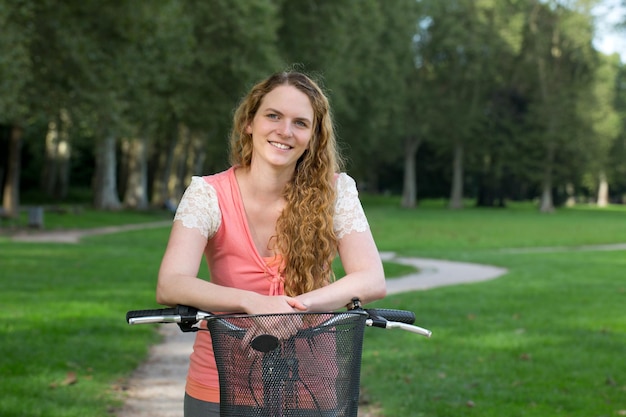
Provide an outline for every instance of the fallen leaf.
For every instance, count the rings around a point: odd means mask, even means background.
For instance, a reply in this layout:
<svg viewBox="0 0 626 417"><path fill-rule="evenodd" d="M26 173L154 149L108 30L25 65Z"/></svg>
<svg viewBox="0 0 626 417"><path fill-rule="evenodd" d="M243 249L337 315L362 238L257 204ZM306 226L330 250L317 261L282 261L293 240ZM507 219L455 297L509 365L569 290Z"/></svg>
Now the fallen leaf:
<svg viewBox="0 0 626 417"><path fill-rule="evenodd" d="M77 376L75 372L69 371L71 372L68 372L65 379L64 380L61 384L62 386L66 386L75 384L78 380Z"/></svg>

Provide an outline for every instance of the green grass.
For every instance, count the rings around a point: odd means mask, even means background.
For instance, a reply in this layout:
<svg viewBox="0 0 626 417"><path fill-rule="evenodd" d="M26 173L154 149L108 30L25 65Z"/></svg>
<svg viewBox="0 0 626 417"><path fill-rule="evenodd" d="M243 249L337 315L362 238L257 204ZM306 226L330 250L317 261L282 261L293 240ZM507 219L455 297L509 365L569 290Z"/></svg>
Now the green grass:
<svg viewBox="0 0 626 417"><path fill-rule="evenodd" d="M170 220L173 216L170 212L159 210L137 211L123 210L112 212L101 212L79 206L47 206L44 211L44 230L51 231L66 229L81 229L129 224L135 224L149 222ZM18 219L8 219L0 218L0 226L7 231L12 230L28 230L28 211L21 211Z"/></svg>
<svg viewBox="0 0 626 417"><path fill-rule="evenodd" d="M614 416L626 408L626 328L626 283L623 278L626 267L626 257L623 252L568 253L509 256L510 261L498 256L476 258L479 262L492 261L508 266L510 274L491 282L436 289L427 292L397 295L378 303L387 307L406 308L416 312L419 324L432 330L434 336L428 340L406 333L389 334L375 329L368 330L365 343L363 382L374 401L382 404L385 415L438 416Z"/></svg>
<svg viewBox="0 0 626 417"><path fill-rule="evenodd" d="M508 268L508 275L492 281L390 296L375 305L416 311L419 324L434 331L431 340L401 331L366 330L362 376L363 388L387 417L398 416L499 416L619 416L626 410L626 255L624 251L574 251L511 253L502 249L617 243L626 242L626 210L620 207L603 210L588 208L562 210L543 216L531 208L446 210L437 202L412 211L399 209L384 199L366 200L366 209L379 249L406 255L486 263ZM0 415L4 417L32 416L73 417L110 416L123 398L119 388L159 337L152 326L129 327L124 320L126 310L153 307L155 278L169 228L160 228L84 238L80 245L16 243L0 238L0 303L4 312L0 320ZM90 227L161 220L172 217L162 213L101 213L84 211L80 214L46 214L46 228ZM388 275L410 272L403 266L385 264Z"/></svg>
<svg viewBox="0 0 626 417"><path fill-rule="evenodd" d="M8 417L29 416L106 416L122 397L116 389L147 354L148 345L158 340L153 328L129 328L124 319L126 310L153 306L155 278L166 232L161 229L84 239L81 245L50 244L0 243L0 280L2 287L0 298L4 313L0 319L0 369L1 379L0 415Z"/></svg>
<svg viewBox="0 0 626 417"><path fill-rule="evenodd" d="M565 210L547 216L528 209L491 210L479 208L450 213L433 207L412 211L374 206L367 210L379 247L409 255L492 264L508 268L509 274L493 281L391 296L375 304L392 308L405 308L416 312L419 324L432 330L434 336L429 340L405 333L388 333L370 328L366 334L362 380L372 402L379 404L386 416L608 416L626 415L626 262L625 251L577 251L576 246L626 242L626 210L622 207L603 210L586 208ZM554 245L570 247L553 252L509 253L501 249L543 247ZM384 220L393 216L394 222Z"/></svg>
<svg viewBox="0 0 626 417"><path fill-rule="evenodd" d="M563 209L551 214L543 214L529 207L502 209L477 209L473 208L457 211L450 211L439 208L421 208L414 211L388 206L374 206L366 210L374 235L380 248L401 253L405 255L457 255L461 253L504 248L558 246L571 246L613 243L622 243L626 241L626 207L593 210L589 208L571 209Z"/></svg>

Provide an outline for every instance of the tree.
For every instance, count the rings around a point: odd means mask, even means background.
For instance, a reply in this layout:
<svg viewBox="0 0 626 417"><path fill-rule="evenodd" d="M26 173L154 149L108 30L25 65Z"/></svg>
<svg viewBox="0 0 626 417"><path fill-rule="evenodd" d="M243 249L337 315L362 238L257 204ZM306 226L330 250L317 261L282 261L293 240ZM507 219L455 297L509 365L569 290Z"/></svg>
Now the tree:
<svg viewBox="0 0 626 417"><path fill-rule="evenodd" d="M283 2L280 12L282 23L279 29L278 43L284 62L295 63L306 72L315 76L329 94L336 124L338 138L349 151L350 172L358 179L360 187L364 188L366 183L375 188L375 170L367 152L375 152L375 143L381 139L381 115L371 111L377 100L388 102L377 90L381 83L381 76L385 71L373 72L373 63L380 59L377 39L384 28L381 1L369 0L358 2L322 0L315 2Z"/></svg>
<svg viewBox="0 0 626 417"><path fill-rule="evenodd" d="M422 23L426 31L420 43L420 63L424 76L428 81L423 84L423 88L431 91L428 95L433 98L431 105L440 113L448 117L439 117L432 120L430 132L431 140L437 143L438 147L452 154L452 178L449 203L451 209L463 208L465 173L465 162L469 151L483 122L485 103L489 86L492 62L497 60L497 49L492 46L499 39L489 22L489 18L492 14L493 4L488 1L477 2L461 0L443 2L433 1L425 2L427 16Z"/></svg>
<svg viewBox="0 0 626 417"><path fill-rule="evenodd" d="M607 175L610 179L613 186L615 200L626 205L626 66L622 63L618 66L618 71L615 81L615 95L614 106L619 118L620 132L612 145L609 153L608 170Z"/></svg>
<svg viewBox="0 0 626 417"><path fill-rule="evenodd" d="M163 132L156 137L165 138L155 146L172 152L160 160L157 171L165 174L155 178L153 189L161 202L178 199L192 174L199 174L198 167L208 164L221 168L226 167L227 139L231 122L232 110L241 96L250 84L278 69L280 61L276 47L277 27L277 6L270 0L251 2L233 2L226 0L216 0L211 2L199 1L172 2L169 17L159 17L159 28L165 30L154 34L155 55L165 60L159 64L160 74L155 74L154 83L165 98L159 122L151 124ZM179 47L182 40L184 48Z"/></svg>
<svg viewBox="0 0 626 417"><path fill-rule="evenodd" d="M25 24L33 14L31 2L0 0L0 27L2 31L0 38L0 125L6 126L7 135L6 160L4 167L0 164L0 184L2 188L3 216L16 218L19 214L20 198L19 188L20 182L20 166L23 132L29 110L30 104L25 94L32 75L32 62L28 53L30 36L32 27Z"/></svg>
<svg viewBox="0 0 626 417"><path fill-rule="evenodd" d="M248 86L273 71L290 67L301 68L322 81L332 103L340 145L348 149L349 170L362 189L403 191L403 207L415 207L419 190L449 188L450 208L462 207L463 197L476 197L477 205L504 206L506 198L533 198L540 189L546 211L558 203L566 191L596 192L598 176L605 175L613 194L623 190L623 161L619 159L623 135L617 135L611 102L610 68L597 59L591 44L592 27L588 8L592 1L494 0L395 0L392 8L387 0L291 2L281 0L235 1L163 0L158 2L94 1L75 2L0 0L0 118L6 141L14 131L13 161L18 161L22 135L30 139L34 122L48 124L48 135L40 134L37 147L26 141L25 150L47 149L41 184L48 195L62 200L71 182L68 160L76 149L93 149L93 195L96 208L117 209L124 206L138 209L177 200L191 175L225 168L231 112ZM19 175L11 175L12 180L3 182L5 213L16 213L19 197ZM450 161L448 172L442 172L440 160ZM417 177L430 167L433 178ZM8 165L0 162L0 175L6 176Z"/></svg>
<svg viewBox="0 0 626 417"><path fill-rule="evenodd" d="M580 97L579 90L583 91L590 84L593 65L592 30L590 14L582 14L565 7L556 1L544 2L534 1L529 11L526 36L526 62L530 67L524 67L535 73L537 89L531 107L535 129L535 137L542 149L541 174L541 193L540 212L549 212L554 210L553 189L557 183L559 157L565 155L572 150L580 149L575 139L582 139L573 128L580 120L576 112L576 106Z"/></svg>
<svg viewBox="0 0 626 417"><path fill-rule="evenodd" d="M90 127L92 139L102 140L95 155L97 160L94 192L108 195L95 195L94 200L98 208L114 209L119 207L115 187L99 185L112 183L105 179L105 172L114 172L116 167L107 167L105 163L116 160L110 157L115 150L115 137L121 130L121 104L119 91L124 91L123 74L126 69L117 52L122 48L124 41L120 28L128 26L126 3L120 1L108 2L106 6L94 1L60 3L50 0L43 0L34 4L31 18L26 26L35 28L29 40L29 54L33 60L33 77L28 89L33 110L44 115L50 121L49 138L45 180L49 181L46 188L63 194L67 188L67 155L71 146L71 134L67 129L71 123ZM49 152L63 148L66 152Z"/></svg>
<svg viewBox="0 0 626 417"><path fill-rule="evenodd" d="M620 119L615 107L616 93L616 84L619 62L619 57L615 55L610 57L598 55L599 64L595 72L593 86L587 100L581 100L581 112L589 119L590 131L590 136L595 139L586 150L592 155L590 163L590 170L597 181L596 192L596 201L598 206L603 207L609 205L609 168L610 152L618 138L621 128Z"/></svg>
<svg viewBox="0 0 626 417"><path fill-rule="evenodd" d="M279 31L279 48L287 62L300 63L307 72L323 75L324 83L330 95L340 140L348 150L351 174L356 177L362 190L379 191L379 176L384 166L402 161L402 143L413 128L414 109L409 104L409 99L413 94L411 77L415 74L413 37L418 19L417 3L409 0L396 1L392 8L387 1L371 0L357 2L324 0L316 2L285 2L280 10L284 22Z"/></svg>

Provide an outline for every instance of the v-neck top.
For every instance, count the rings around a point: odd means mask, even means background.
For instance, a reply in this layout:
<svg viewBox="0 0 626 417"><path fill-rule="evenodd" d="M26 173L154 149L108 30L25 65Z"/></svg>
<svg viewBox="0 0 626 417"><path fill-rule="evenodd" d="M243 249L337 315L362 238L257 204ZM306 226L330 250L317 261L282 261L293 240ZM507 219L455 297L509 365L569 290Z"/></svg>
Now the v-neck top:
<svg viewBox="0 0 626 417"><path fill-rule="evenodd" d="M260 255L253 241L238 183L235 176L235 167L213 175L193 178L180 203L174 219L182 221L185 227L198 229L207 239L205 254L212 282L218 285L243 289L266 295L284 295L284 278L279 272L282 261L280 255L267 258ZM186 391L191 396L202 401L219 402L219 381L210 334L206 331L197 332L188 373ZM364 231L369 227L353 179L343 173L336 176L337 196L334 219L336 233L339 239L347 233Z"/></svg>
<svg viewBox="0 0 626 417"><path fill-rule="evenodd" d="M208 242L204 252L208 261L212 282L219 285L239 288L256 292L265 295L284 295L283 277L279 273L279 267L282 261L279 257L262 257L259 253L252 237L238 183L235 176L235 170L233 168L215 175L203 177L204 181L211 185L215 191L222 219L220 226Z"/></svg>
<svg viewBox="0 0 626 417"><path fill-rule="evenodd" d="M206 245L205 254L210 270L211 281L216 284L228 287L234 287L266 295L284 295L284 278L279 271L282 260L280 256L264 257L260 255L252 238L243 202L235 174L234 167L224 172L203 178L215 191L221 214L221 224ZM214 357L212 342L209 332L201 331L197 334L190 360L190 365L186 387L186 392L193 397L204 401L219 402L219 379Z"/></svg>

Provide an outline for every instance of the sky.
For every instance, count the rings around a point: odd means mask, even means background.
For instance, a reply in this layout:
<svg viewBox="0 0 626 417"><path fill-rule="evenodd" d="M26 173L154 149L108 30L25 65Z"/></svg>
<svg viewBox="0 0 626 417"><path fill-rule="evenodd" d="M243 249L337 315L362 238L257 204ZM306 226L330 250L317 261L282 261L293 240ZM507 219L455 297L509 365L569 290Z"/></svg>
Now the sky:
<svg viewBox="0 0 626 417"><path fill-rule="evenodd" d="M622 62L626 63L626 28L619 30L614 27L617 23L626 22L626 8L621 0L603 0L600 5L594 9L594 14L598 20L596 37L594 41L594 46L600 51L607 54L611 54L615 52L620 54Z"/></svg>

